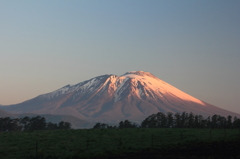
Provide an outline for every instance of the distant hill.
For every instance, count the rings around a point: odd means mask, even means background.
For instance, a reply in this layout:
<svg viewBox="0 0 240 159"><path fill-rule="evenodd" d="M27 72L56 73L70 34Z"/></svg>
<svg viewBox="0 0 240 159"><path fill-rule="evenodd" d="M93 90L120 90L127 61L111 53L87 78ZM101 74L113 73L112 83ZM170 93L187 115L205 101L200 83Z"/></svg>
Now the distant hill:
<svg viewBox="0 0 240 159"><path fill-rule="evenodd" d="M38 115L42 117L46 117L45 118L47 122L58 123L61 121L63 121L68 122L72 124L72 128L77 128L75 129L84 128L91 128L96 124L93 122L88 122L84 120L82 120L76 117L68 115L59 115L43 114L39 114L41 115L37 114L24 113L22 114L18 114L18 117L21 118L25 117L26 116L31 117L38 116Z"/></svg>
<svg viewBox="0 0 240 159"><path fill-rule="evenodd" d="M11 117L12 118L17 117L17 115L7 112L1 109L0 110L0 117Z"/></svg>
<svg viewBox="0 0 240 159"><path fill-rule="evenodd" d="M47 122L58 123L61 121L63 121L68 122L72 124L72 128L78 129L81 128L91 128L96 124L93 122L88 122L84 120L82 120L76 117L68 115L60 115L42 114L34 114L30 113L14 114L10 113L0 109L0 118L8 117L13 118L22 118L26 116L30 117L39 116L45 117L45 118Z"/></svg>

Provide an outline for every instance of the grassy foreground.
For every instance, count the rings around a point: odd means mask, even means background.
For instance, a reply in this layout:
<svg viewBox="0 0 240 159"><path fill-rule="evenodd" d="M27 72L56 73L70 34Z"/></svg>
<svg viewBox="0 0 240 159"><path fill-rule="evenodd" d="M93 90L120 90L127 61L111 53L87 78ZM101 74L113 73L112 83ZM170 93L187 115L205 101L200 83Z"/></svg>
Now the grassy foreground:
<svg viewBox="0 0 240 159"><path fill-rule="evenodd" d="M135 129L89 129L67 130L49 130L26 132L0 132L0 158L3 159L39 158L37 159L64 158L122 158L120 157L129 158L134 158L149 157L154 158L153 154L157 157L163 157L167 158L179 156L186 157L190 155L194 158L201 157L201 155L213 156L224 154L229 156L233 154L233 158L240 158L240 139L239 141L240 131L236 129L189 129L153 128L149 129L143 128L137 128Z"/></svg>

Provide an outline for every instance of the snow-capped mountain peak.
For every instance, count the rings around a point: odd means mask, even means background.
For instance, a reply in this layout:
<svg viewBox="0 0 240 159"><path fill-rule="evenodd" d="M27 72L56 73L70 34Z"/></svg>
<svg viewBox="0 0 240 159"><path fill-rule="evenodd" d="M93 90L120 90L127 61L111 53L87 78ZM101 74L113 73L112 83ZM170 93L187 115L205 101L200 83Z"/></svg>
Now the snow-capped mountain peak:
<svg viewBox="0 0 240 159"><path fill-rule="evenodd" d="M127 96L136 96L141 99L151 98L155 100L166 100L166 96L172 96L177 97L181 99L205 105L203 102L187 94L172 86L161 80L152 74L148 72L140 71L131 71L119 76L111 74L107 75L99 76L83 82L79 83L75 85L68 85L48 94L42 95L42 97L50 99L66 94L76 91L83 93L91 93L99 95L104 92L107 91L110 96L114 97L114 103L122 99L124 95L126 96L126 92L130 92Z"/></svg>
<svg viewBox="0 0 240 159"><path fill-rule="evenodd" d="M41 95L37 97L19 104L14 105L4 108L6 110L15 113L22 113L26 112L39 113L72 115L84 119L88 119L92 121L101 121L114 122L125 119L136 121L140 121L149 115L156 113L160 111L164 113L169 112L181 112L185 111L203 115L211 115L215 114L224 115L233 115L237 116L239 115L216 107L202 101L189 95L167 83L148 72L140 71L131 71L119 76L110 74L100 76L72 85L67 85L59 89L49 93Z"/></svg>

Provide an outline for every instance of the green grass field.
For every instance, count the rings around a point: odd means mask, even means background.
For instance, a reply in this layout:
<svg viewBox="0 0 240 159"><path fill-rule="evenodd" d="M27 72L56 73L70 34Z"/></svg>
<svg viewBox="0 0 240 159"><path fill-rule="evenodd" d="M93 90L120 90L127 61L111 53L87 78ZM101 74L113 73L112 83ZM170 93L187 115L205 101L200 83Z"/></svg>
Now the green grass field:
<svg viewBox="0 0 240 159"><path fill-rule="evenodd" d="M106 158L110 156L120 156L124 154L133 154L148 150L149 152L152 150L171 150L190 145L194 147L194 143L197 145L207 143L213 143L233 141L239 138L240 134L239 130L235 129L181 129L175 129L166 128L168 129L154 128L150 129L140 128L134 129L89 129L67 130L54 130L50 131L48 130L28 132L0 132L0 158L3 159L40 158L38 159L45 158L94 158L99 157Z"/></svg>

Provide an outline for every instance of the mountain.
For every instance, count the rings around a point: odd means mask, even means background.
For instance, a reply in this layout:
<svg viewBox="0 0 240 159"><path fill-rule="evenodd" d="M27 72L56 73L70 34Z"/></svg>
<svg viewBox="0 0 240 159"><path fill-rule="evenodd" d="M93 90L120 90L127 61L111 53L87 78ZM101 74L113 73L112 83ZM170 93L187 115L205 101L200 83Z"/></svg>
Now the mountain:
<svg viewBox="0 0 240 159"><path fill-rule="evenodd" d="M83 82L73 85L67 85L55 91L41 95L19 104L11 105L7 107L4 107L4 110L14 113L28 113L66 115L71 115L87 121L115 123L121 120L128 119L135 122L140 122L148 116L160 111L165 113L168 112L191 112L205 116L216 114L226 116L228 115L240 117L240 115L217 107L200 100L189 95L161 80L149 72L137 71L132 71L120 76L110 74L99 76Z"/></svg>

